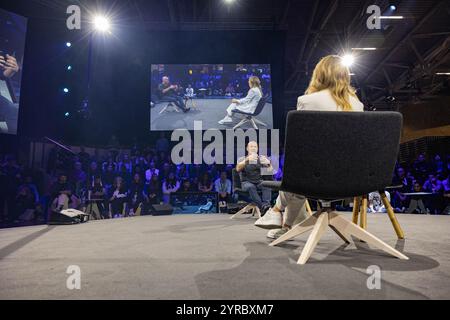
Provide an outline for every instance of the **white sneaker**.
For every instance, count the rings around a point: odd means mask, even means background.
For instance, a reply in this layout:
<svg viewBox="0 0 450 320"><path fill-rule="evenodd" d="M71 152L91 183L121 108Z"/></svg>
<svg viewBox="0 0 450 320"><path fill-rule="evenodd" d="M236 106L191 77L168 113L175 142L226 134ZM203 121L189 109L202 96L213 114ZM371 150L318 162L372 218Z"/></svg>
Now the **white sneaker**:
<svg viewBox="0 0 450 320"><path fill-rule="evenodd" d="M271 239L277 239L289 231L289 229L285 228L281 228L279 229L275 229L269 230L269 231L266 236ZM286 241L292 241L292 239L290 239Z"/></svg>
<svg viewBox="0 0 450 320"><path fill-rule="evenodd" d="M226 117L219 121L217 122L220 124L232 123L233 121L231 117L227 116Z"/></svg>
<svg viewBox="0 0 450 320"><path fill-rule="evenodd" d="M263 217L259 218L255 223L255 226L265 229L277 229L281 228L282 224L282 217L281 213L276 212L271 208L270 208Z"/></svg>

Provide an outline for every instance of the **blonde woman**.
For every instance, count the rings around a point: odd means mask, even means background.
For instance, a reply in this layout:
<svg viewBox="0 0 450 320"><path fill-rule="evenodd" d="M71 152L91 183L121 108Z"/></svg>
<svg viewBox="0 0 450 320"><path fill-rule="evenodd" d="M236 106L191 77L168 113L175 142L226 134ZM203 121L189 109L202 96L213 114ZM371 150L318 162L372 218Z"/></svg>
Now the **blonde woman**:
<svg viewBox="0 0 450 320"><path fill-rule="evenodd" d="M229 123L233 122L232 116L233 116L232 110L239 110L243 112L250 113L254 112L258 103L262 96L262 90L260 80L257 76L251 76L248 81L248 84L250 88L248 92L247 96L241 99L232 99L231 103L227 109L227 115L221 120L218 123L223 125Z"/></svg>
<svg viewBox="0 0 450 320"><path fill-rule="evenodd" d="M297 103L297 110L322 111L363 111L363 105L356 96L355 91L350 84L350 73L348 67L344 66L340 57L335 55L330 55L321 59L315 68L309 85L304 95L299 97ZM267 229L271 229L267 235L268 238L276 239L288 231L292 225L299 223L307 217L307 213L305 207L305 197L287 192L280 191L275 206L268 210L266 214L255 222L256 226ZM282 215L284 210L284 224Z"/></svg>

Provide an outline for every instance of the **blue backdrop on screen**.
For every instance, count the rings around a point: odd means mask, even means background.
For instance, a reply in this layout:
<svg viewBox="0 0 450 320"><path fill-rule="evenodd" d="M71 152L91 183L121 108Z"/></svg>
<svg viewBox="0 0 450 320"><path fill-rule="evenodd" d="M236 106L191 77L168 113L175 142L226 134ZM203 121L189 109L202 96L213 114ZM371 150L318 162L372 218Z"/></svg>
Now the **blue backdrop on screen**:
<svg viewBox="0 0 450 320"><path fill-rule="evenodd" d="M16 14L0 9L0 133L13 134L17 133L19 111L21 91L21 86L22 70L26 35L27 19Z"/></svg>

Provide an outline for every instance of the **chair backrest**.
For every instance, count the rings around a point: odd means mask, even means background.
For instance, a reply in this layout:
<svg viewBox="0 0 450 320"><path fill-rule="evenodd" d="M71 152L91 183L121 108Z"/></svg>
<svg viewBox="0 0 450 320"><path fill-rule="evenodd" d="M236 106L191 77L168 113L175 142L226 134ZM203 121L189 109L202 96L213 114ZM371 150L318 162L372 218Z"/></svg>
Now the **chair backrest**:
<svg viewBox="0 0 450 320"><path fill-rule="evenodd" d="M290 111L287 117L285 148L285 158L281 190L301 194L311 198L332 199L351 197L366 194L375 190L380 190L390 185L399 147L402 123L402 115L397 112L340 112Z"/></svg>
<svg viewBox="0 0 450 320"><path fill-rule="evenodd" d="M253 116L255 116L259 115L262 111L266 103L266 99L265 97L261 97L260 100L259 100L254 112L253 111Z"/></svg>
<svg viewBox="0 0 450 320"><path fill-rule="evenodd" d="M240 191L242 187L240 176L240 174L235 170L237 169L232 169L232 186L233 192L238 191Z"/></svg>

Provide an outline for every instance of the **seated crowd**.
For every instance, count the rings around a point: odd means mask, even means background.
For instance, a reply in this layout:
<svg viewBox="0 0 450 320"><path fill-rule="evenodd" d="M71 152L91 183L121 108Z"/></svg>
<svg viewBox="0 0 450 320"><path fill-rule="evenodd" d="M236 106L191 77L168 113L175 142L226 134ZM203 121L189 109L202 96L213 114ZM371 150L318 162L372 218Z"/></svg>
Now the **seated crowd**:
<svg viewBox="0 0 450 320"><path fill-rule="evenodd" d="M219 201L228 203L237 199L232 195L231 175L234 165L175 165L171 162L168 141L161 137L155 148L133 149L128 153L111 152L105 159L86 153L82 147L81 152L64 158L64 153L56 148L50 154L46 170L26 167L18 163L13 155L0 155L0 225L8 225L25 221L33 223L43 223L47 221L49 213L53 210L72 208L86 210L87 204L95 202L100 212L100 218L111 218L135 215L138 209L151 212L153 204L170 203L171 194L183 192L217 192ZM403 164L397 166L392 185L402 185L391 193L390 197L396 212L409 212L440 214L444 212L449 202L450 185L449 181L450 163L450 156L441 157L436 155L427 161L425 155L420 155L417 160L409 165ZM426 192L437 196L426 198L416 198L404 195L410 192ZM270 205L265 202L274 200L263 195L260 204L264 213ZM282 176L283 155L280 155L280 169L274 173L274 178L279 181ZM372 210L378 212L376 196L369 199ZM254 191L249 187L244 180L244 186L250 191Z"/></svg>

